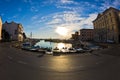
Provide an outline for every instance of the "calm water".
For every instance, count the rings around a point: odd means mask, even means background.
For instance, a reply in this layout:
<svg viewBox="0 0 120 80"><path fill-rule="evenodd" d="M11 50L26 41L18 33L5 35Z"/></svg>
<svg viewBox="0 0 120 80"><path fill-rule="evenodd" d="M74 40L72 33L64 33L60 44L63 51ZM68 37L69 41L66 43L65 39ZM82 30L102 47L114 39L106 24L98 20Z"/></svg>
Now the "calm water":
<svg viewBox="0 0 120 80"><path fill-rule="evenodd" d="M60 49L64 47L65 49L65 47L69 48L72 47L72 44L64 43L58 43L50 42L46 42L43 40L42 40L35 45L46 48L53 48L58 47Z"/></svg>

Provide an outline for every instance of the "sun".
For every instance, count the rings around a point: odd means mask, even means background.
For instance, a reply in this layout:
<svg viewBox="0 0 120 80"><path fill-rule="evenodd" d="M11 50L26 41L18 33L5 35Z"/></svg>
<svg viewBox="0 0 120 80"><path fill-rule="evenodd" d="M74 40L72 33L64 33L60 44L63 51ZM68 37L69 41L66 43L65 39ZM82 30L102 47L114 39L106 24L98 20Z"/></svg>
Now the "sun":
<svg viewBox="0 0 120 80"><path fill-rule="evenodd" d="M68 32L68 29L64 27L57 27L56 31L59 35L64 36L66 36Z"/></svg>

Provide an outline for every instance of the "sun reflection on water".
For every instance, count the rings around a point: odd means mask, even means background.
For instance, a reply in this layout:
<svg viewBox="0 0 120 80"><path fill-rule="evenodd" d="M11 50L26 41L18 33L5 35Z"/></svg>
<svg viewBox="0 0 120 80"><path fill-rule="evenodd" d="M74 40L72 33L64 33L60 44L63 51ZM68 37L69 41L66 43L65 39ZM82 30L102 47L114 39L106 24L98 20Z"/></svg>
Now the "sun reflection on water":
<svg viewBox="0 0 120 80"><path fill-rule="evenodd" d="M65 48L69 48L73 46L71 44L59 43L55 46L57 46L57 48L61 49Z"/></svg>

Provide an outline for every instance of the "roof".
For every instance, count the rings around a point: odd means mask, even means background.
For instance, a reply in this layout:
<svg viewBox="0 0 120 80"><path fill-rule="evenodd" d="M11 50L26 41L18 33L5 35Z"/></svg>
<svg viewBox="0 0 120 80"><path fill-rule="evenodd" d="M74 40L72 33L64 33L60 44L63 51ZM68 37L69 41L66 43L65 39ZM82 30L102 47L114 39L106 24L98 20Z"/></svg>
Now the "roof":
<svg viewBox="0 0 120 80"><path fill-rule="evenodd" d="M93 22L95 21L103 15L107 13L107 12L111 10L115 10L119 12L120 12L120 10L117 9L112 7L109 7L109 8L102 12L103 13L98 13L98 16L97 17Z"/></svg>

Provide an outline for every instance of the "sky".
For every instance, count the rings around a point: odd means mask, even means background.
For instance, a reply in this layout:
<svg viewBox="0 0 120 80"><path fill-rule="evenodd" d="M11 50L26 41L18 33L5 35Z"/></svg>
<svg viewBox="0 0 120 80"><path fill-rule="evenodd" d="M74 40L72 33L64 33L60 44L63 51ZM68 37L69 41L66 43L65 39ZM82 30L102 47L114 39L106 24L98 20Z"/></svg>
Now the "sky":
<svg viewBox="0 0 120 80"><path fill-rule="evenodd" d="M13 21L17 23L21 23L23 25L24 31L29 38L32 31L32 37L37 38L62 38L60 39L70 38L71 36L74 32L84 28L85 29L93 29L93 25L92 21L97 17L98 13L100 13L107 9L107 8L112 7L119 9L120 9L120 0L0 0L0 15L2 18L3 23L6 21L10 22Z"/></svg>

